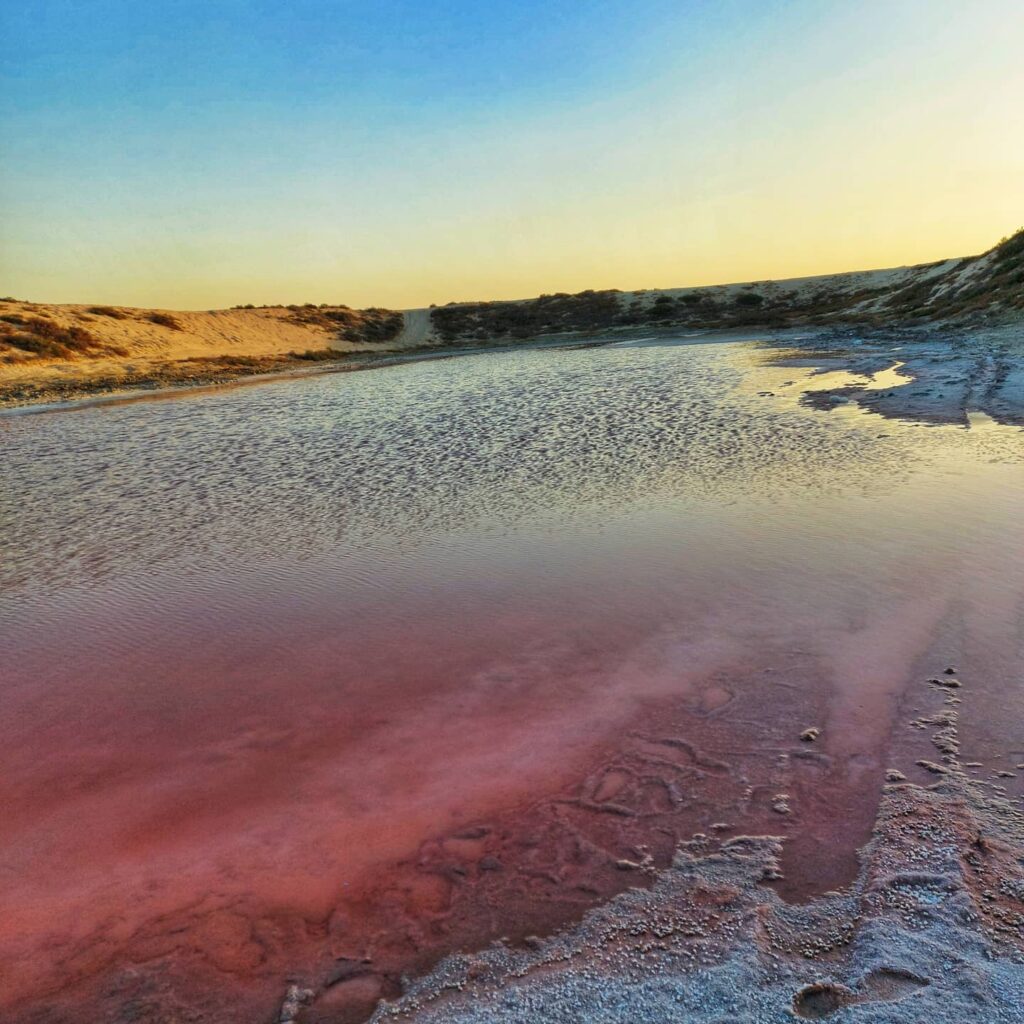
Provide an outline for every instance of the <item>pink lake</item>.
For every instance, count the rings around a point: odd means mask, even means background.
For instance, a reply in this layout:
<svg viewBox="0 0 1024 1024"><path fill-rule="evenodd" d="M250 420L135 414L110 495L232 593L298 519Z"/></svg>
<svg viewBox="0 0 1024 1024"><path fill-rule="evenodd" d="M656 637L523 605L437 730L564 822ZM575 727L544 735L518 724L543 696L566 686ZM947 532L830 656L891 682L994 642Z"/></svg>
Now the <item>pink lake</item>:
<svg viewBox="0 0 1024 1024"><path fill-rule="evenodd" d="M772 368L751 344L726 342L507 352L156 401L0 418L0 686L0 873L0 1012L10 1023L108 1020L272 1021L292 979L320 992L307 1020L342 1024L366 1019L376 1000L450 951L552 930L648 874L628 864L666 864L676 841L699 831L772 832L786 837L780 892L794 901L850 882L889 767L921 779L920 750L906 730L928 677L954 665L970 696L962 711L964 758L997 767L1024 760L1024 534L1024 431L991 423L926 427L848 409L819 412L797 402L805 370Z"/></svg>

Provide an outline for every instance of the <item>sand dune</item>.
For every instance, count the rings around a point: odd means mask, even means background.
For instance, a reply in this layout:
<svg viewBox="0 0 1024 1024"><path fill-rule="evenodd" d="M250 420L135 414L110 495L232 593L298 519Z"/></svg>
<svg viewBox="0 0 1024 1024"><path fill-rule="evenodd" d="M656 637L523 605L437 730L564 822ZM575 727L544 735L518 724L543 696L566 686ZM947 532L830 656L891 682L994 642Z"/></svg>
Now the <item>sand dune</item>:
<svg viewBox="0 0 1024 1024"><path fill-rule="evenodd" d="M343 358L357 352L400 350L407 347L402 324L382 340L363 328L368 324L379 326L383 319L400 317L392 311L362 311L339 307L273 307L202 311L175 311L102 306L48 304L0 300L0 403L51 399L124 388L199 383L288 368L315 359Z"/></svg>

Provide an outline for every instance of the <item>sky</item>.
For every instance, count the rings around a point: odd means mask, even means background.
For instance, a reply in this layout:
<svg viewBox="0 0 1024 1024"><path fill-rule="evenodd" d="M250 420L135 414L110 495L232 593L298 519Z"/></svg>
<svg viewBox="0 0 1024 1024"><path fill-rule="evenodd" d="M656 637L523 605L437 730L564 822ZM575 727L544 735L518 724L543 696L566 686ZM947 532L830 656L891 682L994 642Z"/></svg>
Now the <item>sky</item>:
<svg viewBox="0 0 1024 1024"><path fill-rule="evenodd" d="M25 0L0 7L0 294L50 302L93 302L184 309L218 308L238 303L323 302L401 307L597 288L667 287L798 276L914 263L981 252L1024 223L1024 4L1015 0L450 0Z"/></svg>

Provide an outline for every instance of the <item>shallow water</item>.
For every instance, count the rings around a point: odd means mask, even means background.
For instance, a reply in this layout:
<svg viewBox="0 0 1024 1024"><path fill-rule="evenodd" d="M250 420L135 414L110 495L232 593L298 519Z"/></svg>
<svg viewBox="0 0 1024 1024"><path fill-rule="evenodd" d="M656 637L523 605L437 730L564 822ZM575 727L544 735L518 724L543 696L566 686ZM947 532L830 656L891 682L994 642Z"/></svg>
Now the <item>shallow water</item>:
<svg viewBox="0 0 1024 1024"><path fill-rule="evenodd" d="M557 926L640 876L617 861L665 863L677 838L716 827L787 835L782 892L794 900L850 881L889 766L923 776L902 730L927 677L955 664L965 685L965 756L1002 768L1022 760L1024 637L1024 432L973 419L971 429L901 423L845 406L826 413L799 405L813 370L771 367L750 344L652 344L573 351L514 351L167 400L1 419L0 563L0 770L1 972L12 1021L52 1004L55 1021L72 1006L187 1005L214 1021L272 1012L290 975L320 987L344 965L309 1019L357 1020L399 977L450 949ZM813 746L798 739L809 725L823 730ZM900 387L898 366L875 383Z"/></svg>

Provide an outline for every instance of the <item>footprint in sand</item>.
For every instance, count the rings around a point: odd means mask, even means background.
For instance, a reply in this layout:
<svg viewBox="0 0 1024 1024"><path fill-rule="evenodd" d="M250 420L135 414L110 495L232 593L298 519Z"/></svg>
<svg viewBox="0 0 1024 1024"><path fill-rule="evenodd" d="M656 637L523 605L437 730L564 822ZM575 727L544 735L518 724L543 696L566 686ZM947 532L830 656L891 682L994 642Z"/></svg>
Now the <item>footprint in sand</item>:
<svg viewBox="0 0 1024 1024"><path fill-rule="evenodd" d="M929 981L902 969L881 968L867 974L853 990L842 985L830 983L816 983L808 985L797 992L793 999L793 1009L797 1016L805 1019L818 1020L826 1018L844 1007L860 1003L900 1001L928 985Z"/></svg>

